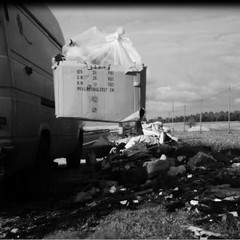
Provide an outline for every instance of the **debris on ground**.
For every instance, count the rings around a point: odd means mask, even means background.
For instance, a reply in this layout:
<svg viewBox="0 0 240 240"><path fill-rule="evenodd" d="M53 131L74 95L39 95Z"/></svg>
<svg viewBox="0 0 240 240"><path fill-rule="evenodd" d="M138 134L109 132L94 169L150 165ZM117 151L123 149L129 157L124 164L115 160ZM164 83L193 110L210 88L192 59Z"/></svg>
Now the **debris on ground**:
<svg viewBox="0 0 240 240"><path fill-rule="evenodd" d="M42 237L48 232L47 228L54 219L56 228L63 226L64 219L71 217L76 220L78 213L88 217L93 215L97 218L104 216L117 209L139 209L147 203L164 205L169 213L174 212L178 209L200 213L195 221L196 226L187 226L188 230L193 232L195 236L199 237L203 236L211 238L221 238L221 234L208 231L203 227L209 224L222 222L233 225L240 223L240 184L240 159L237 155L215 152L202 146L189 148L186 143L179 141L166 142L162 144L146 144L146 142L136 142L133 146L126 148L127 142L129 143L131 138L111 142L111 148L106 156L92 166L86 165L80 167L78 174L84 174L85 178L81 182L81 186L76 187L72 192L65 192L64 198L57 202L52 193L51 208L55 210L49 211L42 220L40 216L35 216L33 211L27 211L23 220L16 216L7 222L1 224L0 238L25 238L30 237L37 238ZM40 228L39 222L46 225L44 234L34 235L34 231ZM101 142L109 148L109 143L102 139L95 144L101 148ZM32 217L31 225L27 226L27 220ZM3 214L1 220L5 219ZM60 183L55 182L56 186Z"/></svg>

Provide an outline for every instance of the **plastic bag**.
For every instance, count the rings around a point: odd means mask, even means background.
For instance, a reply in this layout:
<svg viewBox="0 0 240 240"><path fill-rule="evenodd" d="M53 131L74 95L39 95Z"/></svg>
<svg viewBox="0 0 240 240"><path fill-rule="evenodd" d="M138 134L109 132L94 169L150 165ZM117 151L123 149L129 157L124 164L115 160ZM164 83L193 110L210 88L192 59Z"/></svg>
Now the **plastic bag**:
<svg viewBox="0 0 240 240"><path fill-rule="evenodd" d="M142 71L142 64L141 57L132 45L132 43L129 38L123 37L123 35L125 32L122 28L118 28L116 32L112 34L108 35L94 27L93 27L81 34L70 40L70 43L64 45L62 49L62 54L65 56L66 60L73 60L90 65L108 66L115 67L126 72L131 71Z"/></svg>

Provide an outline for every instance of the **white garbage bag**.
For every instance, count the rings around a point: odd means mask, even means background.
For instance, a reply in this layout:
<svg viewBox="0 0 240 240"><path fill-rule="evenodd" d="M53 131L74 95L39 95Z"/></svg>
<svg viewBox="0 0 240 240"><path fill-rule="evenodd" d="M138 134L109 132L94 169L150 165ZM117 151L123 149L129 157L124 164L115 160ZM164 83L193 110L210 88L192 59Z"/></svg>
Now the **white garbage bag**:
<svg viewBox="0 0 240 240"><path fill-rule="evenodd" d="M131 138L127 144L125 145L125 149L131 148L132 147L136 145L137 144L141 143L150 146L148 145L152 145L159 144L159 139L156 137L151 136L139 135L140 136L135 136Z"/></svg>
<svg viewBox="0 0 240 240"><path fill-rule="evenodd" d="M144 135L150 135L160 137L164 131L163 129L163 125L162 122L160 122L156 121L156 122L149 124L142 124L143 132Z"/></svg>
<svg viewBox="0 0 240 240"><path fill-rule="evenodd" d="M65 56L66 60L72 60L87 64L88 65L92 65L107 66L116 67L126 72L131 71L142 71L142 63L141 58L137 51L134 48L130 39L123 36L125 32L122 28L118 28L116 32L109 35L99 30L95 27L93 27L81 34L70 40L70 43L65 44L62 49L62 54Z"/></svg>

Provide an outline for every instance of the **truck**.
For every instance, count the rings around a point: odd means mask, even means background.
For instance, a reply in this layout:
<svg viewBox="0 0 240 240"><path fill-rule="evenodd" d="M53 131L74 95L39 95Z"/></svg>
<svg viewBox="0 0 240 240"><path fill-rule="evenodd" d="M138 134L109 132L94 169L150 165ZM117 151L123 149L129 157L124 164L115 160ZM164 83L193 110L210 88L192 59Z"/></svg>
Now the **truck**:
<svg viewBox="0 0 240 240"><path fill-rule="evenodd" d="M81 119L67 118L56 118L55 113L54 90L53 74L52 69L52 57L60 53L64 44L64 39L62 31L57 20L47 6L43 4L32 5L28 5L20 3L14 3L8 4L3 2L0 6L0 179L7 175L6 179L10 179L15 173L34 166L34 169L44 169L38 174L40 178L48 173L45 170L51 163L56 158L66 157L68 166L73 167L79 166L83 142L84 142L83 123ZM141 105L145 107L146 75L146 67L141 74L142 81L141 96ZM25 181L34 182L29 178ZM15 180L14 185L19 180ZM11 183L7 188L11 188Z"/></svg>

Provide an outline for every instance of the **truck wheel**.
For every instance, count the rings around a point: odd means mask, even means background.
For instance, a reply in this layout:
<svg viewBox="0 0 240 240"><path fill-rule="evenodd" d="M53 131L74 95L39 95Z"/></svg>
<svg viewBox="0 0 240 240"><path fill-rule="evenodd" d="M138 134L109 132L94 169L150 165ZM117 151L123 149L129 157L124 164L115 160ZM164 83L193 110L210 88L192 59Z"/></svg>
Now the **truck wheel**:
<svg viewBox="0 0 240 240"><path fill-rule="evenodd" d="M30 181L27 187L28 194L31 199L37 200L44 199L48 196L50 185L51 170L50 167L50 136L48 132L44 132L41 137L40 140L37 155L36 163L32 170L32 174L30 174L29 178L32 178L28 180Z"/></svg>
<svg viewBox="0 0 240 240"><path fill-rule="evenodd" d="M74 153L68 155L66 158L67 167L72 168L78 168L80 166L80 162L82 154L83 142L83 130L80 130L80 132L78 142Z"/></svg>

